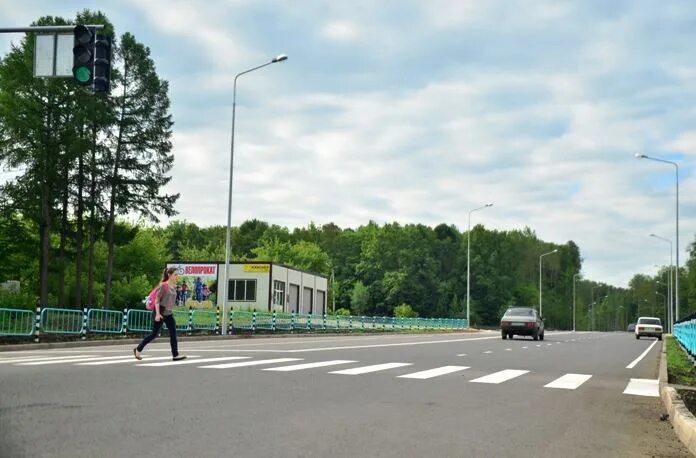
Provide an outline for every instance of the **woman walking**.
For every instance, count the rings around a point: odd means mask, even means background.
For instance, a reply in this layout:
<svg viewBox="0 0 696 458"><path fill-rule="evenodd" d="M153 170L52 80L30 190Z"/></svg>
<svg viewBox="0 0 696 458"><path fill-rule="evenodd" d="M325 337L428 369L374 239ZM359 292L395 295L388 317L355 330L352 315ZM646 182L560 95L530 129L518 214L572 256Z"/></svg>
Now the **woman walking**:
<svg viewBox="0 0 696 458"><path fill-rule="evenodd" d="M163 321L169 330L172 355L174 361L186 360L186 356L179 355L177 344L176 327L176 323L172 313L176 302L176 294L177 268L169 268L164 270L162 279L156 297L155 303L153 309L153 330L151 334L144 338L140 344L133 351L136 359L142 360L141 353L147 344L156 338L162 327Z"/></svg>

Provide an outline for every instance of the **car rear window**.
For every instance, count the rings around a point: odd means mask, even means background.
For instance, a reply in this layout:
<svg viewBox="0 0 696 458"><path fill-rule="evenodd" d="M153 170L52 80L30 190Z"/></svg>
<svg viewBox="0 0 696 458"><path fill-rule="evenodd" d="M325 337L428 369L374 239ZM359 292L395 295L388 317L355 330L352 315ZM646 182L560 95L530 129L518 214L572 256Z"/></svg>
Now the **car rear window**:
<svg viewBox="0 0 696 458"><path fill-rule="evenodd" d="M661 325L661 323L659 319L640 319L638 323L638 324L657 325Z"/></svg>
<svg viewBox="0 0 696 458"><path fill-rule="evenodd" d="M513 309L509 309L505 312L505 316L534 316L534 311L533 309L521 308L511 308Z"/></svg>

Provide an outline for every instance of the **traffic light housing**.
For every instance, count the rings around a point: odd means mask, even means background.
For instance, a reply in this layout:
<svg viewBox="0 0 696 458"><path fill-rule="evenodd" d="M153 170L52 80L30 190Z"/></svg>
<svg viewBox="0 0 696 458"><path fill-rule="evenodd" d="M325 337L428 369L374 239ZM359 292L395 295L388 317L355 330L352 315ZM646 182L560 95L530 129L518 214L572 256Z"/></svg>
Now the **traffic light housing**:
<svg viewBox="0 0 696 458"><path fill-rule="evenodd" d="M73 66L72 70L74 79L77 84L83 86L91 86L94 80L95 44L95 29L87 27L83 25L77 25L74 29Z"/></svg>
<svg viewBox="0 0 696 458"><path fill-rule="evenodd" d="M110 89L111 71L112 45L112 40L110 36L97 35L95 45L94 73L93 80L93 88L94 92L104 92L108 93Z"/></svg>

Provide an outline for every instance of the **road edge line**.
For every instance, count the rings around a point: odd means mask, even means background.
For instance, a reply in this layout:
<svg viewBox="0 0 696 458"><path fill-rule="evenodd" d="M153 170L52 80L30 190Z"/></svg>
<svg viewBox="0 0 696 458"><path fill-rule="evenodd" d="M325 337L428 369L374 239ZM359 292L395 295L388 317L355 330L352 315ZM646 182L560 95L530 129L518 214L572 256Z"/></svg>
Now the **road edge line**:
<svg viewBox="0 0 696 458"><path fill-rule="evenodd" d="M663 340L659 370L659 389L661 398L669 416L670 421L677 436L692 455L696 456L696 418L687 408L675 388L669 385L667 373L666 352L666 341Z"/></svg>

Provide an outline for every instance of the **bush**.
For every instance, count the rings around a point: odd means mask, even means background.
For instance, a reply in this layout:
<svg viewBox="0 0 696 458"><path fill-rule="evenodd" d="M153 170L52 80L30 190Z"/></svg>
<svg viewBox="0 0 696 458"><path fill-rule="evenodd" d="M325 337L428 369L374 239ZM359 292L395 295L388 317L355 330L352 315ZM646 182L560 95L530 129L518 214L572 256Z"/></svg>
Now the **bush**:
<svg viewBox="0 0 696 458"><path fill-rule="evenodd" d="M350 310L343 308L339 308L339 309L335 311L335 315L348 316L352 315L351 314Z"/></svg>
<svg viewBox="0 0 696 458"><path fill-rule="evenodd" d="M394 316L398 318L407 318L418 317L418 313L412 309L411 305L406 304L402 304L394 308Z"/></svg>
<svg viewBox="0 0 696 458"><path fill-rule="evenodd" d="M113 282L112 293L111 308L120 309L125 307L132 308L144 308L143 301L155 285L154 286L145 274L134 277L131 281L125 280L118 280Z"/></svg>
<svg viewBox="0 0 696 458"><path fill-rule="evenodd" d="M4 290L0 290L0 308L22 309L35 310L37 303L37 297L30 293L21 291L17 292L12 292Z"/></svg>

